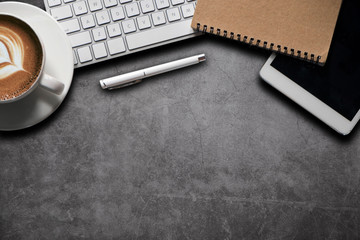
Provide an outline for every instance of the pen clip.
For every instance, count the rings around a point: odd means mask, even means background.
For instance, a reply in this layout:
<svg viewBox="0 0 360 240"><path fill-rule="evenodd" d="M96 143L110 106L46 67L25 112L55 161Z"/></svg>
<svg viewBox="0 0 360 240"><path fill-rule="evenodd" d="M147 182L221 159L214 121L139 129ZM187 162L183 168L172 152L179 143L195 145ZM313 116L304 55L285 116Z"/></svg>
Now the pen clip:
<svg viewBox="0 0 360 240"><path fill-rule="evenodd" d="M108 90L118 89L121 88L136 84L141 82L143 80L141 79L137 79L139 80L134 80L134 81L118 85L118 86L108 88Z"/></svg>

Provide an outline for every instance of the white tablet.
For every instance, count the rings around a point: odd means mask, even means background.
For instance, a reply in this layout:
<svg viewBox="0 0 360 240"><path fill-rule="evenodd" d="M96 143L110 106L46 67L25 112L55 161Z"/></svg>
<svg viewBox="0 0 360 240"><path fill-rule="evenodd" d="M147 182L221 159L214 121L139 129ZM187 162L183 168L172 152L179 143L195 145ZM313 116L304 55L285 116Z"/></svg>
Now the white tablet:
<svg viewBox="0 0 360 240"><path fill-rule="evenodd" d="M354 128L360 117L360 75L353 79L345 79L340 76L333 76L338 83L334 84L329 81L325 81L331 76L325 75L320 75L315 77L311 74L307 74L307 68L294 70L295 69L288 69L289 66L288 58L281 56L278 59L274 53L265 64L260 73L261 77L268 83L297 103L335 130L340 133L346 135ZM306 66L310 68L310 73L318 66ZM353 81L358 81L354 84L349 84L348 80ZM349 87L341 87L346 84ZM288 64L283 64L287 62Z"/></svg>

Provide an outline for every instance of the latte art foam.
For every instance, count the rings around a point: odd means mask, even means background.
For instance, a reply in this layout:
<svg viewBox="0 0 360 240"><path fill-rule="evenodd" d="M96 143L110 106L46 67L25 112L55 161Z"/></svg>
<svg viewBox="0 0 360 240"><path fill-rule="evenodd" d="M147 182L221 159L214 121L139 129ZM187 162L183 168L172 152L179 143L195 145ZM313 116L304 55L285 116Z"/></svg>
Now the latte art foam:
<svg viewBox="0 0 360 240"><path fill-rule="evenodd" d="M36 35L30 27L21 21L13 17L5 15L0 15L0 101L17 97L29 90L39 75L41 70L43 54L41 45Z"/></svg>
<svg viewBox="0 0 360 240"><path fill-rule="evenodd" d="M23 71L24 51L24 46L20 37L13 31L7 28L0 26L0 79L3 79L18 71Z"/></svg>

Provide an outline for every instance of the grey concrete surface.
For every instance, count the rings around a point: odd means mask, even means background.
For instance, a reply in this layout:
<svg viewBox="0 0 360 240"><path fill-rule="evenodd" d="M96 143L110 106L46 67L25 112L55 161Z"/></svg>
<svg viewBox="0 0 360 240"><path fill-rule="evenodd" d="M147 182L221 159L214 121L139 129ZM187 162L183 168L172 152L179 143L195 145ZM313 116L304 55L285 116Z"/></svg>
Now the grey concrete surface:
<svg viewBox="0 0 360 240"><path fill-rule="evenodd" d="M40 124L25 130L13 132L0 132L0 239L360 239L360 234L360 180L360 139L358 126L347 138L340 136L318 120L261 81L258 72L270 54L231 41L210 37L201 37L196 39L174 44L77 70L69 94L57 112ZM104 91L98 85L98 79L192 55L196 53L207 53L208 61L200 65L151 78L138 85L112 92ZM42 8L42 0L27 1Z"/></svg>

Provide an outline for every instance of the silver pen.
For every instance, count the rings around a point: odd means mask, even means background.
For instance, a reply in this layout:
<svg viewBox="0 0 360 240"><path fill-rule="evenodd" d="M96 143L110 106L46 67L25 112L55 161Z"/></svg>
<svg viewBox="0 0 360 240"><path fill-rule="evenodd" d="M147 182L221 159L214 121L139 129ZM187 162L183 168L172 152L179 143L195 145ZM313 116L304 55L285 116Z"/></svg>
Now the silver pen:
<svg viewBox="0 0 360 240"><path fill-rule="evenodd" d="M105 79L99 81L102 88L110 90L124 87L132 85L141 82L145 78L160 74L178 69L197 64L206 60L205 54L198 55L182 59L159 65L140 70Z"/></svg>

